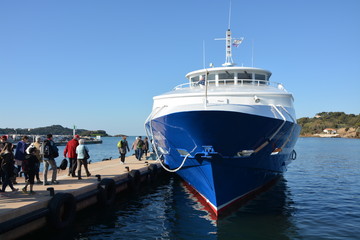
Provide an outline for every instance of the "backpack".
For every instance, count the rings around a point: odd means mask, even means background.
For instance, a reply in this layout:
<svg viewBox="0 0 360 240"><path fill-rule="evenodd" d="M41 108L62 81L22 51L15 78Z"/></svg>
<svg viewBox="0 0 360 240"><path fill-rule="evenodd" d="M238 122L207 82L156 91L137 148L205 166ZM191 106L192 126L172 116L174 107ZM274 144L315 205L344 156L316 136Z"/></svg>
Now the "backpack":
<svg viewBox="0 0 360 240"><path fill-rule="evenodd" d="M42 146L41 150L41 154L43 154L44 158L55 158L59 156L57 147L54 144L53 146L49 140L45 140Z"/></svg>
<svg viewBox="0 0 360 240"><path fill-rule="evenodd" d="M59 167L61 170L65 170L67 168L68 162L66 158L64 158L61 163Z"/></svg>
<svg viewBox="0 0 360 240"><path fill-rule="evenodd" d="M45 157L43 158L49 158L51 154L51 145L49 141L47 140L45 140L42 145L41 148L41 152L40 150L41 154Z"/></svg>
<svg viewBox="0 0 360 240"><path fill-rule="evenodd" d="M122 140L121 140L117 143L117 147L120 148L122 147Z"/></svg>
<svg viewBox="0 0 360 240"><path fill-rule="evenodd" d="M141 150L144 144L143 140L139 139L138 143L137 144L137 148L141 148Z"/></svg>

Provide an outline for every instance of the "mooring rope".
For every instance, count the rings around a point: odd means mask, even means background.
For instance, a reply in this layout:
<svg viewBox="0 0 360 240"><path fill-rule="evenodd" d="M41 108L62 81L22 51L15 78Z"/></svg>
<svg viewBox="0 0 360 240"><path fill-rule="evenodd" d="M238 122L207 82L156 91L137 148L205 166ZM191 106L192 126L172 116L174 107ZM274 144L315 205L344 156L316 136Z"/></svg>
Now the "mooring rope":
<svg viewBox="0 0 360 240"><path fill-rule="evenodd" d="M184 158L181 164L178 168L174 169L170 169L166 167L160 159L158 159L161 165L166 171L171 172L176 172L181 169L188 157L189 155L190 157L190 153L188 153Z"/></svg>

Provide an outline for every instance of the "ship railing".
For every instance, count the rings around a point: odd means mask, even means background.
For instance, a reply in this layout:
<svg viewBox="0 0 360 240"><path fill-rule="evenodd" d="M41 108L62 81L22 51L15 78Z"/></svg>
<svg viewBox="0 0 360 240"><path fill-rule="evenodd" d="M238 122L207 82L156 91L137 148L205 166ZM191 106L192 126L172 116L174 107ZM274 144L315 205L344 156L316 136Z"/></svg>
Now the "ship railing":
<svg viewBox="0 0 360 240"><path fill-rule="evenodd" d="M231 79L222 79L220 80L209 80L207 81L208 85L208 87L213 87L234 86L270 86L286 91L286 90L282 84L281 83L266 81L268 80L263 80L243 79L235 79L237 80ZM199 82L194 82L181 84L175 87L173 90L177 90L191 88L204 88L205 86L205 82L203 81L197 81Z"/></svg>

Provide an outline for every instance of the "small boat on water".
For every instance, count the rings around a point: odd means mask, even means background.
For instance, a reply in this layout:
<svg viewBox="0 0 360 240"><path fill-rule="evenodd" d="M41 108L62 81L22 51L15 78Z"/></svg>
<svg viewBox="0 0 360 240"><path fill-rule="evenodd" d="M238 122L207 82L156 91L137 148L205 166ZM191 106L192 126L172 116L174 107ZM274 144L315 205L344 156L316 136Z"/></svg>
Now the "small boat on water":
<svg viewBox="0 0 360 240"><path fill-rule="evenodd" d="M85 136L80 138L84 139L84 144L101 144L102 142L102 140L100 136L94 137ZM70 141L72 138L72 136L66 136L68 137L63 137L55 139L54 138L55 143L59 146L65 146L69 140Z"/></svg>
<svg viewBox="0 0 360 240"><path fill-rule="evenodd" d="M294 99L292 94L286 90L281 83L270 82L271 72L265 69L250 67L237 67L232 58L232 46L241 43L242 39L232 38L230 28L226 32L226 61L222 67L211 67L190 72L186 76L188 83L177 86L170 92L155 96L152 111L145 123L146 132L150 138L157 156L165 169L171 172L176 172L186 183L189 187L197 192L203 202L208 205L216 218L238 207L241 203L275 183L278 178L285 172L289 163L297 157L294 148L300 132L300 127L297 123L293 103Z"/></svg>

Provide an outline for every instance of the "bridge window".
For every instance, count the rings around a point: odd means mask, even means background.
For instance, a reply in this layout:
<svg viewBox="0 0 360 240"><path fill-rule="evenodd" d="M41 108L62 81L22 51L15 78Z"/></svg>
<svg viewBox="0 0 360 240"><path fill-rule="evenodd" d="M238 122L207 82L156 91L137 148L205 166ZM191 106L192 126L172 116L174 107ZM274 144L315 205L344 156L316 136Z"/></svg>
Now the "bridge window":
<svg viewBox="0 0 360 240"><path fill-rule="evenodd" d="M199 80L199 76L195 76L191 78L191 82L198 82Z"/></svg>
<svg viewBox="0 0 360 240"><path fill-rule="evenodd" d="M258 80L266 80L266 76L262 74L255 74L255 79Z"/></svg>
<svg viewBox="0 0 360 240"><path fill-rule="evenodd" d="M190 80L192 86L196 86L196 84L197 84L199 80L199 76L193 76L195 77L191 77Z"/></svg>
<svg viewBox="0 0 360 240"><path fill-rule="evenodd" d="M209 74L207 79L210 80L215 80L215 74Z"/></svg>
<svg viewBox="0 0 360 240"><path fill-rule="evenodd" d="M252 79L252 73L249 73L246 72L242 73L238 73L238 79Z"/></svg>
<svg viewBox="0 0 360 240"><path fill-rule="evenodd" d="M226 73L219 73L218 75L220 80L221 79L234 79L234 73L224 72Z"/></svg>

